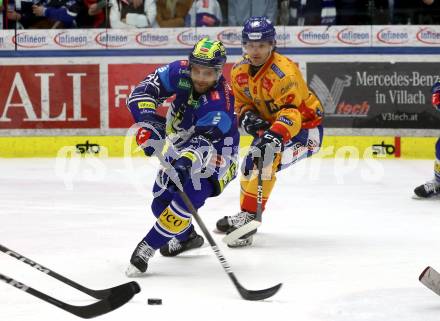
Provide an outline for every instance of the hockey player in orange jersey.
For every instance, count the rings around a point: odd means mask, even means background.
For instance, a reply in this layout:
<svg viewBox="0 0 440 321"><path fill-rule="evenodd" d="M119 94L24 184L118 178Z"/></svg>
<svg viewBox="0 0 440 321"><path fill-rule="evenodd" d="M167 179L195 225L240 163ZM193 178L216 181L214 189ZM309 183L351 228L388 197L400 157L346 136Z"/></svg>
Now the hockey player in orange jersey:
<svg viewBox="0 0 440 321"><path fill-rule="evenodd" d="M217 221L217 229L227 234L255 219L257 208L257 195L258 181L255 169L259 156L263 157L264 174L269 170L269 175L265 174L263 178L263 210L276 181L276 172L293 164L299 160L310 156L318 151L322 143L323 131L321 124L323 113L322 105L315 95L309 89L296 63L276 51L275 29L271 21L264 17L251 17L245 22L242 34L242 40L245 56L233 68L231 74L231 81L235 99L235 110L239 119L239 125L246 133L254 137L251 147L251 152L245 157L242 168L240 204L240 212L232 216L227 216ZM229 247L239 247L251 245L255 229L245 235L229 243Z"/></svg>

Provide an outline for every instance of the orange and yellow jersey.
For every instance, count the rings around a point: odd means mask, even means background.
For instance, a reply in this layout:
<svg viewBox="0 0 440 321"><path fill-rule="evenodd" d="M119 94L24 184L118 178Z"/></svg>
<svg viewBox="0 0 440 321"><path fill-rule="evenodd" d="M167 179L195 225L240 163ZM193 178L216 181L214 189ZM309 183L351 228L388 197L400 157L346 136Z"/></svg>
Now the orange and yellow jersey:
<svg viewBox="0 0 440 321"><path fill-rule="evenodd" d="M249 60L245 57L234 66L231 73L231 81L235 99L235 110L239 117L248 110L252 110L257 113L271 124L271 130L283 136L283 141L286 142L296 135L303 128L313 128L321 124L323 113L323 108L319 100L308 88L297 65L292 61L283 55L273 52L269 59L259 70L254 76L251 77Z"/></svg>

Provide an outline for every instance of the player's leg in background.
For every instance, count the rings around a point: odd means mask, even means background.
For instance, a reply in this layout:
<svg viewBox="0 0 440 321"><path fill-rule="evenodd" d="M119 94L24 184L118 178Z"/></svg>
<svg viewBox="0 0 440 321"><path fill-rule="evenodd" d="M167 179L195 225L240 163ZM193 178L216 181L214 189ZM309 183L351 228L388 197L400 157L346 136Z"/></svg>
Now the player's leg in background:
<svg viewBox="0 0 440 321"><path fill-rule="evenodd" d="M257 202L258 174L254 166L252 154L249 154L242 160L240 180L240 212L234 215L224 217L218 220L216 225L219 232L228 233L245 224L250 221L256 218ZM262 207L264 211L267 200L274 186L276 179L275 172L281 157L276 154L270 174L265 177L263 181L263 190ZM258 138L254 138L251 144L251 150L258 140ZM255 230L251 235L255 233Z"/></svg>
<svg viewBox="0 0 440 321"><path fill-rule="evenodd" d="M426 183L415 188L414 191L416 198L429 198L433 196L440 195L440 137L436 143L435 147L435 151L434 172L434 178Z"/></svg>
<svg viewBox="0 0 440 321"><path fill-rule="evenodd" d="M323 134L323 130L322 125L312 129L303 129L294 137L284 145L282 153L276 155L269 171L267 167L263 170L263 211L272 191L276 181L276 173L281 170L290 166L305 158L309 157L318 152L322 144ZM249 221L255 218L257 203L256 199L257 195L258 181L251 155L248 155L243 161L241 168L242 174L240 180L240 207L241 211L237 214L232 216L226 216L217 222L217 229L222 232L226 233L243 225ZM257 139L253 140L252 145L254 145Z"/></svg>

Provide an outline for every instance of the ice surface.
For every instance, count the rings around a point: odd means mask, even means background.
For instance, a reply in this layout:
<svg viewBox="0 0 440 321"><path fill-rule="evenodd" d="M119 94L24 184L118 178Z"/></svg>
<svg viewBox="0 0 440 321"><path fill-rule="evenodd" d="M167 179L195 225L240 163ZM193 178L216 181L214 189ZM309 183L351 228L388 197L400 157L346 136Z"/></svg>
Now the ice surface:
<svg viewBox="0 0 440 321"><path fill-rule="evenodd" d="M413 188L432 177L432 161L383 160L373 164L363 161L349 164L342 160L317 159L305 161L280 173L260 229L251 248L229 249L221 241L221 235L214 236L239 280L246 288L259 290L283 281L283 287L277 295L264 302L248 302L241 299L208 246L178 258L163 258L159 253L152 259L148 275L138 280L143 291L122 308L104 316L99 320L187 320L192 321L219 320L374 321L438 321L440 317L440 298L418 282L418 276L428 264L440 270L440 200L415 200L411 198ZM91 288L104 288L127 282L124 272L133 249L154 222L149 206L152 198L150 192L157 168L157 162L141 158L132 160L116 159L83 160L76 163L51 159L0 159L0 243L34 260ZM0 321L74 320L78 318L39 300L4 283L0 283ZM82 305L94 302L91 298L5 255L0 252L0 272L72 304ZM199 213L212 231L218 218L238 212L239 188L237 178L220 197L209 200ZM162 306L148 306L146 300L151 297L163 298Z"/></svg>

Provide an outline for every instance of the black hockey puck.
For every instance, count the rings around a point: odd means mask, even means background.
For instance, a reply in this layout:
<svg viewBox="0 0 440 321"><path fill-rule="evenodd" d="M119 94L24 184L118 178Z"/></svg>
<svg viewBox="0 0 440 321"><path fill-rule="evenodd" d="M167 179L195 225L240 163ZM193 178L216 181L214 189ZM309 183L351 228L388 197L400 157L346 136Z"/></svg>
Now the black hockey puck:
<svg viewBox="0 0 440 321"><path fill-rule="evenodd" d="M148 305L161 305L162 303L162 299L158 298L148 298Z"/></svg>

